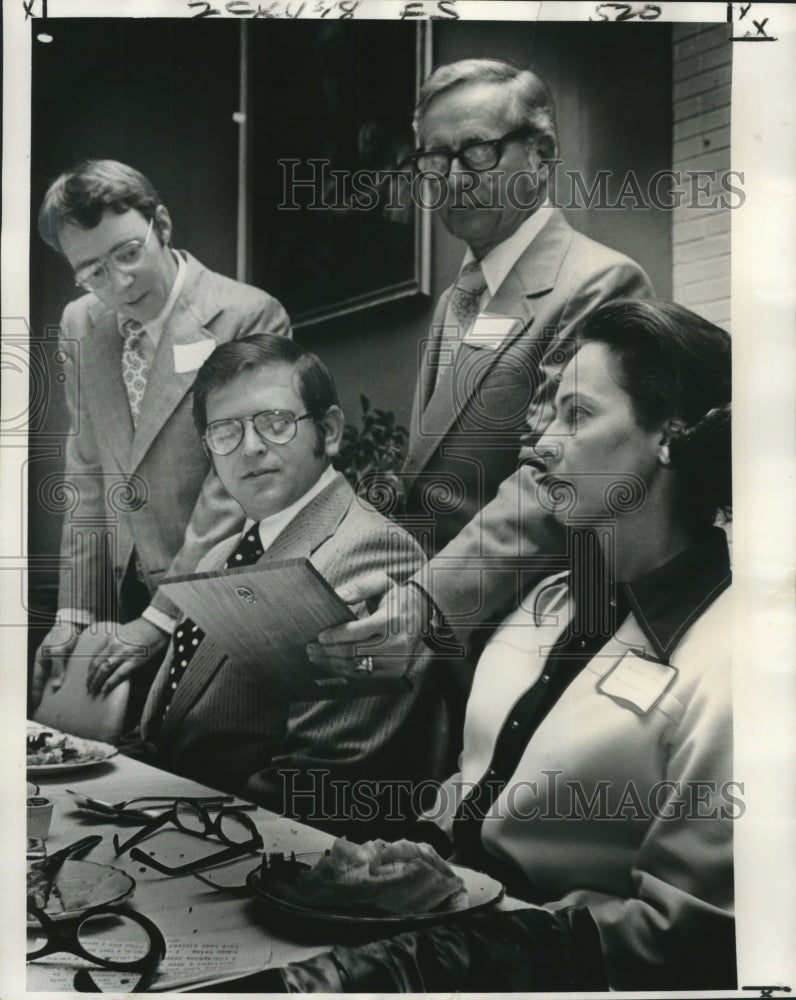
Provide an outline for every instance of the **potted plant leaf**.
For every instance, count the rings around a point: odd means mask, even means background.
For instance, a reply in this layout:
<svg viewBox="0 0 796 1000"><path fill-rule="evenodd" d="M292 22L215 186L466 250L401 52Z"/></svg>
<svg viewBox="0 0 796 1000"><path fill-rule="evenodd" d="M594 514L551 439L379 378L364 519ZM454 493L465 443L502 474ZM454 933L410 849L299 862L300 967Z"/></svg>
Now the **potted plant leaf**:
<svg viewBox="0 0 796 1000"><path fill-rule="evenodd" d="M394 413L377 408L371 409L370 401L364 394L360 394L361 414L361 427L350 424L345 425L341 450L335 462L337 469L343 473L358 495L364 498L382 514L392 517L402 514L404 501L399 475L404 459L408 435L407 429L397 423Z"/></svg>

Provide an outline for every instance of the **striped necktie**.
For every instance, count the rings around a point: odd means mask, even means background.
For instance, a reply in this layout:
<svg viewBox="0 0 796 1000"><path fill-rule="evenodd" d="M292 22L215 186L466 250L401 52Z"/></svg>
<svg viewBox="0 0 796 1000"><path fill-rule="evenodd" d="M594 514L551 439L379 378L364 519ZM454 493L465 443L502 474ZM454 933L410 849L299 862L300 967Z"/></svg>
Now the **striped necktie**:
<svg viewBox="0 0 796 1000"><path fill-rule="evenodd" d="M173 654L163 715L168 711L175 692L205 634L199 626L189 617L179 623L173 638ZM226 562L225 568L241 567L254 564L265 553L260 540L258 525L254 524L240 539L235 549Z"/></svg>

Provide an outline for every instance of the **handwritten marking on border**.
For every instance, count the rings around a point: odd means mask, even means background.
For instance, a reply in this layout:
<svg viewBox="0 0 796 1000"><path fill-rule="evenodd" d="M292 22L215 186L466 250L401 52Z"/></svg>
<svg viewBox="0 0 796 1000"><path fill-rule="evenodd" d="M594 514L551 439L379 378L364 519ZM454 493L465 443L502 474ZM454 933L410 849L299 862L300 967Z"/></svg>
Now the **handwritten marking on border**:
<svg viewBox="0 0 796 1000"><path fill-rule="evenodd" d="M736 42L748 42L777 41L778 37L770 34L765 30L770 18L766 17L759 21L750 17L751 23L754 29L749 28L742 34L733 33L731 41ZM754 5L752 2L736 4L728 1L726 9L728 23L733 25L746 19ZM736 19L736 9L739 16Z"/></svg>
<svg viewBox="0 0 796 1000"><path fill-rule="evenodd" d="M37 0L29 0L29 2L23 1L23 8L26 21L32 18L36 18L47 19L47 0L38 0L41 5L41 13L37 15L34 11L37 1Z"/></svg>
<svg viewBox="0 0 796 1000"><path fill-rule="evenodd" d="M640 4L607 2L598 4L595 10L595 16L590 16L591 21L597 20L619 22L637 19L644 21L656 20L661 16L662 8L656 4Z"/></svg>

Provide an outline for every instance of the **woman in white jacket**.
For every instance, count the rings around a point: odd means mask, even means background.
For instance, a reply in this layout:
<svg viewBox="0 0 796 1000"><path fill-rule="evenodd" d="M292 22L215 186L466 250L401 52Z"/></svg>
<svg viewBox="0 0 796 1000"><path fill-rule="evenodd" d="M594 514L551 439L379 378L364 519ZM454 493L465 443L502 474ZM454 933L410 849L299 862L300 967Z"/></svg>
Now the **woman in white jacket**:
<svg viewBox="0 0 796 1000"><path fill-rule="evenodd" d="M543 909L485 916L459 926L412 933L362 949L335 951L325 987L363 988L448 990L600 988L599 976L578 981L578 969L593 968L595 942L612 989L732 989L736 981L733 906L732 822L743 814L742 788L732 775L731 626L733 615L727 538L716 520L729 517L731 498L731 352L728 334L674 303L620 300L602 306L585 319L577 334L577 352L560 375L551 417L532 457L540 500L568 528L568 564L539 583L491 637L480 657L467 709L460 772L444 784L416 834L445 854L501 877L512 893ZM585 910L597 928L593 939L571 919ZM291 970L288 983L300 982L302 970Z"/></svg>
<svg viewBox="0 0 796 1000"><path fill-rule="evenodd" d="M501 874L515 892L552 909L585 905L597 924L610 985L615 988L725 987L734 983L732 823L745 809L732 774L731 636L733 611L727 536L714 522L731 504L730 345L728 334L675 304L620 300L595 311L578 331L579 350L563 372L554 401L554 417L536 446L539 498L568 526L570 569L541 581L493 635L479 661L468 706L460 773L442 790L433 817L452 839L459 857Z"/></svg>

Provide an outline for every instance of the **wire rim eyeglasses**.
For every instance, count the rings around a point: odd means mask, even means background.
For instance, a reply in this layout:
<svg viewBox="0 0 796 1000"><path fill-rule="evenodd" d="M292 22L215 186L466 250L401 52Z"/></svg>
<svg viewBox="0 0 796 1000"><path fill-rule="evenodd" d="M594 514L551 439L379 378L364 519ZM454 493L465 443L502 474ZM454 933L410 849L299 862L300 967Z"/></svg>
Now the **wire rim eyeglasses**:
<svg viewBox="0 0 796 1000"><path fill-rule="evenodd" d="M262 411L248 417L222 419L210 422L206 427L203 439L209 451L218 456L230 455L242 443L245 433L245 423L250 421L259 438L268 443L282 445L289 443L296 436L298 423L302 420L314 418L308 413L297 415L289 410L276 409Z"/></svg>
<svg viewBox="0 0 796 1000"><path fill-rule="evenodd" d="M484 140L476 140L466 143L456 150L440 147L416 151L408 156L405 162L411 164L415 171L421 174L428 173L448 177L454 160L458 160L466 169L479 173L494 169L500 163L506 145L513 140L533 135L536 131L529 126L523 126L494 139Z"/></svg>
<svg viewBox="0 0 796 1000"><path fill-rule="evenodd" d="M96 291L106 285L110 276L109 265L113 265L116 270L125 273L134 271L139 268L143 261L145 250L151 236L154 220L150 218L147 234L143 241L138 238L132 239L115 248L108 254L77 270L74 276L76 285L90 291Z"/></svg>

